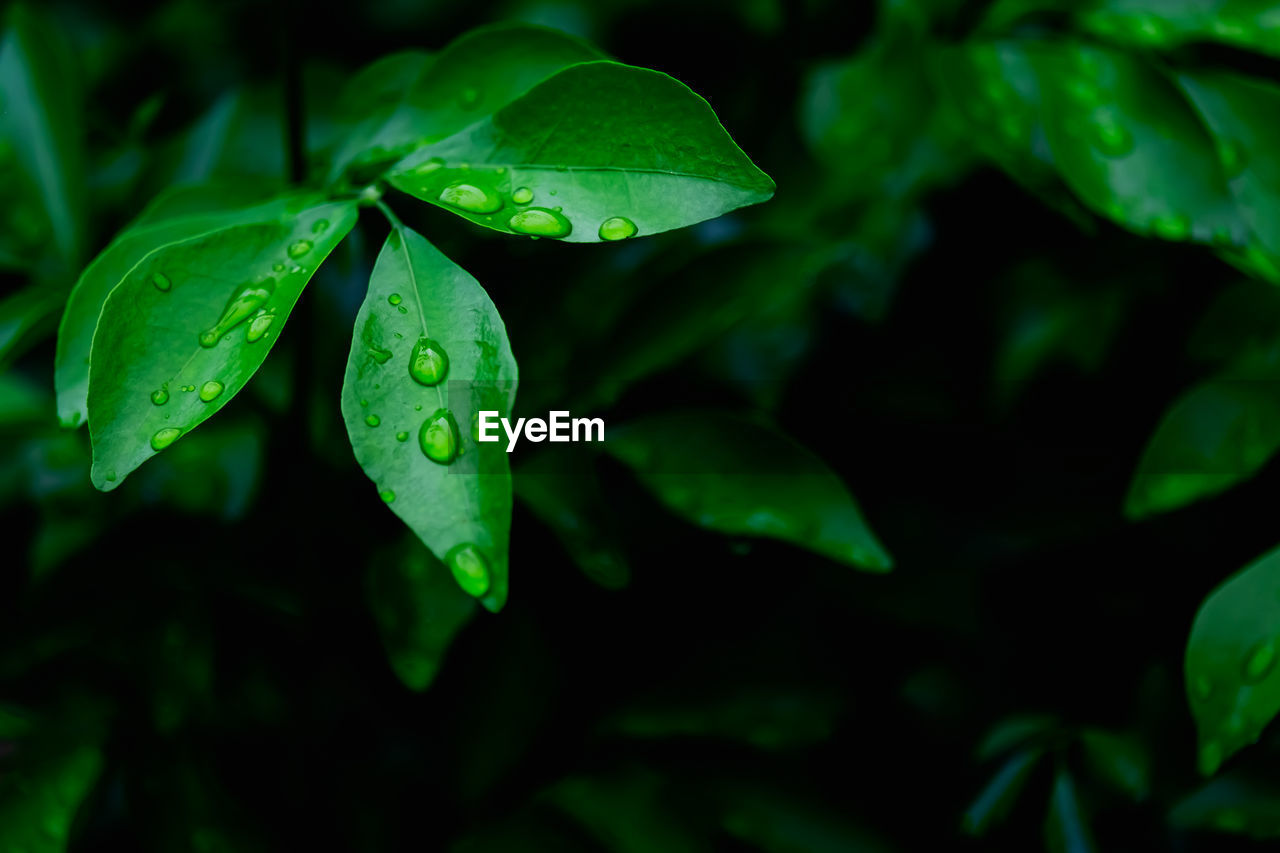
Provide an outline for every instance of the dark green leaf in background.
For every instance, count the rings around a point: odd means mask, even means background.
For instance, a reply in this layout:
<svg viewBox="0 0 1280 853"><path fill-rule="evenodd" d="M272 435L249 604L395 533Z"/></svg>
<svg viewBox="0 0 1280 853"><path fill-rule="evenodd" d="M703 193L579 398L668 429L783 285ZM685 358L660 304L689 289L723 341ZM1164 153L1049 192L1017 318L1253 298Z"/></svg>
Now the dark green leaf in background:
<svg viewBox="0 0 1280 853"><path fill-rule="evenodd" d="M1007 817L1043 754L1043 750L1036 748L1020 750L1007 759L966 811L962 820L962 828L965 833L975 836L982 836L995 824Z"/></svg>
<svg viewBox="0 0 1280 853"><path fill-rule="evenodd" d="M1088 817L1081 804L1074 779L1068 771L1059 767L1056 772L1050 797L1048 813L1045 824L1046 853L1092 853L1098 849L1090 829Z"/></svg>
<svg viewBox="0 0 1280 853"><path fill-rule="evenodd" d="M1169 822L1176 827L1244 835L1259 839L1272 839L1280 837L1280 790L1272 780L1247 776L1234 771L1223 773L1175 804L1169 813Z"/></svg>
<svg viewBox="0 0 1280 853"><path fill-rule="evenodd" d="M463 587L494 612L501 608L507 596L508 538L512 503L511 478L504 434L500 442L480 443L476 440L478 411L493 410L509 416L514 403L518 373L502 320L481 285L415 232L396 223L386 241L370 278L368 292L356 320L342 394L342 410L355 456L385 502L454 573Z"/></svg>

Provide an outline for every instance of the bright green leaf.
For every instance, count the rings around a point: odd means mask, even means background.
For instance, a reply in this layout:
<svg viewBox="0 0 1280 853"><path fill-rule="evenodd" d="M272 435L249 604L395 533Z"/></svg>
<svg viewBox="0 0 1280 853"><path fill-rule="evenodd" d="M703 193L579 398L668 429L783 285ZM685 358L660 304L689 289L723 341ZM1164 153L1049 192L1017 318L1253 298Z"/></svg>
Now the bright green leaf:
<svg viewBox="0 0 1280 853"><path fill-rule="evenodd" d="M893 562L866 524L856 502L839 478L815 455L775 429L745 418L718 412L688 412L655 416L610 429L604 448L632 468L640 480L671 510L702 527L731 535L760 536L787 541L850 565L874 571L889 571Z"/></svg>
<svg viewBox="0 0 1280 853"><path fill-rule="evenodd" d="M1044 830L1047 853L1092 853L1097 850L1088 821L1088 817L1078 797L1073 777L1062 767L1057 769L1050 797L1049 807Z"/></svg>
<svg viewBox="0 0 1280 853"><path fill-rule="evenodd" d="M1006 817L1029 779L1043 753L1042 749L1023 749L1008 759L965 812L962 822L962 828L965 833L974 836L984 835L993 825Z"/></svg>
<svg viewBox="0 0 1280 853"><path fill-rule="evenodd" d="M584 42L555 30L523 24L501 24L473 30L450 43L434 58L424 52L405 52L380 59L355 75L339 97L339 114L353 127L332 158L331 181L353 166L385 167L421 145L448 137L504 106L553 73L571 64L603 58L602 54Z"/></svg>
<svg viewBox="0 0 1280 853"><path fill-rule="evenodd" d="M25 5L15 4L8 12L8 30L0 47L0 104L3 108L0 124L14 148L14 153L42 203L57 250L68 263L75 264L84 246L86 188L82 130L80 124L83 109L77 85L78 69L74 53L60 29L37 17Z"/></svg>
<svg viewBox="0 0 1280 853"><path fill-rule="evenodd" d="M508 539L512 504L512 486L505 444L476 442L477 412L489 409L508 416L513 406L518 372L500 315L479 283L419 235L397 223L379 254L364 302L356 319L342 395L342 410L356 458L387 504L454 573L462 585L492 611L502 608L507 592Z"/></svg>
<svg viewBox="0 0 1280 853"><path fill-rule="evenodd" d="M434 679L455 636L472 618L476 610L474 599L462 592L446 567L415 538L407 538L396 547L380 551L370 562L367 579L368 601L393 670L406 687L417 692L425 691Z"/></svg>
<svg viewBox="0 0 1280 853"><path fill-rule="evenodd" d="M1199 767L1206 776L1214 774L1223 761L1242 748L1256 742L1263 729L1280 710L1280 667L1275 666L1280 640L1280 550L1273 550L1226 580L1205 599L1195 617L1185 655L1186 691L1199 733Z"/></svg>
<svg viewBox="0 0 1280 853"><path fill-rule="evenodd" d="M354 225L358 208L351 202L324 203L319 197L298 196L248 222L214 230L154 249L128 271L106 300L92 344L88 400L89 423L94 452L92 480L102 491L113 489L140 464L215 413L242 388L265 359L302 290L322 261Z"/></svg>
<svg viewBox="0 0 1280 853"><path fill-rule="evenodd" d="M612 241L684 227L772 197L775 185L733 142L706 102L681 83L658 72L600 60L571 66L451 137L422 148L396 167L389 179L395 187L487 227L508 233L578 242Z"/></svg>

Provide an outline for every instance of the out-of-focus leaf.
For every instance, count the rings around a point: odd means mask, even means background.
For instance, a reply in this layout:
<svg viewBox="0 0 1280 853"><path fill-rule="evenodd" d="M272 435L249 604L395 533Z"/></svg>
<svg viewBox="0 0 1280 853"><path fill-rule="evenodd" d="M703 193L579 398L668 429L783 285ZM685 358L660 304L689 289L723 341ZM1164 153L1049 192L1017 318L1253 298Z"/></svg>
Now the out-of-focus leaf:
<svg viewBox="0 0 1280 853"><path fill-rule="evenodd" d="M1058 768L1050 796L1048 813L1045 824L1046 853L1092 853L1097 850L1089 824L1089 819L1078 798L1073 778L1064 768Z"/></svg>
<svg viewBox="0 0 1280 853"><path fill-rule="evenodd" d="M765 750L789 749L824 742L831 734L842 704L832 697L802 690L778 689L752 689L737 693L703 700L693 697L644 704L622 711L605 723L605 730L635 738L654 739L697 737L742 741Z"/></svg>
<svg viewBox="0 0 1280 853"><path fill-rule="evenodd" d="M675 413L651 417L611 429L604 449L633 469L640 480L671 510L702 527L728 534L778 538L847 564L873 571L889 571L893 562L866 524L856 502L839 478L815 455L775 429L731 414L710 411Z"/></svg>
<svg viewBox="0 0 1280 853"><path fill-rule="evenodd" d="M1079 738L1085 758L1093 772L1102 780L1118 791L1136 800L1144 800L1150 788L1150 762L1145 746L1133 736L1114 733L1099 729L1087 728L1080 733Z"/></svg>
<svg viewBox="0 0 1280 853"><path fill-rule="evenodd" d="M1232 362L1249 363L1254 357L1263 357L1280 339L1280 288L1252 278L1244 278L1224 288L1200 317L1187 343L1188 354L1193 360L1223 366Z"/></svg>
<svg viewBox="0 0 1280 853"><path fill-rule="evenodd" d="M962 820L962 829L967 835L983 836L992 826L1006 817L1030 777L1043 753L1041 749L1025 749L1019 751L1007 760L966 811Z"/></svg>
<svg viewBox="0 0 1280 853"><path fill-rule="evenodd" d="M330 180L334 180L353 166L375 168L390 164L419 146L448 137L503 107L558 70L570 65L602 58L602 54L576 38L554 30L522 24L501 24L473 30L450 43L434 58L422 52L401 53L379 60L356 74L339 98L339 114L345 122L354 125L331 159Z"/></svg>
<svg viewBox="0 0 1280 853"><path fill-rule="evenodd" d="M508 453L503 442L481 443L477 440L478 412L497 411L506 418L514 405L518 373L501 317L480 284L417 233L396 223L379 255L355 324L340 404L355 457L389 507L452 570L461 587L495 612L505 604L508 584L508 543L512 498Z"/></svg>
<svg viewBox="0 0 1280 853"><path fill-rule="evenodd" d="M723 128L707 103L683 84L662 73L602 60L567 67L506 105L450 137L420 149L397 166L388 179L397 188L486 227L512 234L577 242L614 241L688 226L772 197L774 182L750 161Z"/></svg>
<svg viewBox="0 0 1280 853"><path fill-rule="evenodd" d="M155 636L148 645L149 655L147 670L150 677L152 723L160 734L172 734L193 718L197 718L212 704L214 676L214 647L212 634L206 618L201 614L188 611L177 617L168 618L154 629Z"/></svg>
<svg viewBox="0 0 1280 853"><path fill-rule="evenodd" d="M1206 775L1213 775L1225 759L1244 747L1256 742L1263 729L1280 710L1280 667L1275 666L1280 648L1280 550L1273 550L1230 577L1207 597L1197 612L1188 641L1185 658L1186 691L1199 736L1199 768Z"/></svg>
<svg viewBox="0 0 1280 853"><path fill-rule="evenodd" d="M297 298L321 262L354 225L358 208L351 202L326 203L316 197L298 196L286 209L248 223L216 230L154 250L133 267L108 296L92 340L88 408L94 455L92 482L103 491L110 491L143 462L215 413L245 385L269 352Z"/></svg>
<svg viewBox="0 0 1280 853"><path fill-rule="evenodd" d="M684 822L669 800L662 778L652 771L631 770L609 776L575 777L565 778L542 795L583 824L612 853L649 853L660 850L666 853L694 853L711 849L709 844Z"/></svg>
<svg viewBox="0 0 1280 853"><path fill-rule="evenodd" d="M37 719L33 713L14 705L0 704L0 738L7 740L15 740L26 736L33 730Z"/></svg>
<svg viewBox="0 0 1280 853"><path fill-rule="evenodd" d="M7 15L8 30L0 47L0 105L4 106L0 123L28 180L41 201L57 251L70 267L77 263L85 241L85 171L81 119L83 113L78 85L79 72L73 51L61 30L36 15L26 5L14 4Z"/></svg>
<svg viewBox="0 0 1280 853"><path fill-rule="evenodd" d="M368 602L393 670L406 687L417 692L425 691L434 679L455 636L473 617L476 609L474 600L459 589L447 568L415 538L407 537L399 546L379 552L370 563L367 576Z"/></svg>
<svg viewBox="0 0 1280 853"><path fill-rule="evenodd" d="M264 458L265 430L259 421L243 419L229 424L217 423L175 446L137 474L135 488L144 504L195 514L216 516L228 521L243 517L250 505L259 483Z"/></svg>
<svg viewBox="0 0 1280 853"><path fill-rule="evenodd" d="M531 457L519 467L514 476L515 495L554 533L577 566L590 578L605 587L615 589L626 586L630 578L630 567L625 554L614 536L612 515L607 512L591 454L577 452L562 454L543 451Z"/></svg>
<svg viewBox="0 0 1280 853"><path fill-rule="evenodd" d="M55 327L57 314L61 308L66 294L65 288L39 282L0 299L0 369L35 344Z"/></svg>
<svg viewBox="0 0 1280 853"><path fill-rule="evenodd" d="M974 754L979 761L988 761L1016 748L1051 737L1058 732L1061 722L1056 716L1045 714L1023 714L1008 717L995 724L982 739Z"/></svg>
<svg viewBox="0 0 1280 853"><path fill-rule="evenodd" d="M1235 772L1222 774L1175 804L1169 813L1169 821L1173 826L1186 829L1210 830L1233 834L1247 835L1257 839L1280 838L1280 790L1274 782L1248 777Z"/></svg>
<svg viewBox="0 0 1280 853"><path fill-rule="evenodd" d="M0 372L0 427L27 424L50 420L52 413L52 401L46 389L24 375L14 370Z"/></svg>
<svg viewBox="0 0 1280 853"><path fill-rule="evenodd" d="M720 796L723 801L722 826L727 833L766 853L883 853L893 848L852 820L843 804L839 809L824 808L815 798L798 796L766 784L728 783Z"/></svg>
<svg viewBox="0 0 1280 853"><path fill-rule="evenodd" d="M1178 508L1219 493L1252 476L1280 449L1280 385L1274 377L1274 367L1250 376L1237 377L1229 373L1194 385L1171 406L1145 448L1126 497L1125 514L1134 519Z"/></svg>

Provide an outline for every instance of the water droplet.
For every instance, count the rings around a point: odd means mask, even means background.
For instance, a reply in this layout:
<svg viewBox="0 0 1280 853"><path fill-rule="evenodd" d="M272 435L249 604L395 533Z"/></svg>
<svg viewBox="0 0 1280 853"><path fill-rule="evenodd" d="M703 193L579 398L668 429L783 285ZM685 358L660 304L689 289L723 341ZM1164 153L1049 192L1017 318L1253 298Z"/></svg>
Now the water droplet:
<svg viewBox="0 0 1280 853"><path fill-rule="evenodd" d="M329 226L329 221L326 219L320 219L315 222L312 227L312 232L315 234L319 234L325 231Z"/></svg>
<svg viewBox="0 0 1280 853"><path fill-rule="evenodd" d="M380 491L380 498L386 503L394 502L395 498L395 494L394 491L388 489Z"/></svg>
<svg viewBox="0 0 1280 853"><path fill-rule="evenodd" d="M393 293L388 298L388 303L394 306L401 304L402 298L399 293Z"/></svg>
<svg viewBox="0 0 1280 853"><path fill-rule="evenodd" d="M401 305L397 307L397 311L401 314L406 314L409 312L405 306Z"/></svg>
<svg viewBox="0 0 1280 853"><path fill-rule="evenodd" d="M287 253L290 258L297 259L305 255L312 249L312 245L311 241L303 239L293 243L287 248Z"/></svg>
<svg viewBox="0 0 1280 853"><path fill-rule="evenodd" d="M488 591L491 583L488 562L478 547L470 543L464 543L455 546L448 551L445 557L446 564L450 567L455 579L464 592L474 597L481 597Z"/></svg>
<svg viewBox="0 0 1280 853"><path fill-rule="evenodd" d="M117 478L117 475L115 471L108 471L105 476L105 480L108 482L115 482Z"/></svg>
<svg viewBox="0 0 1280 853"><path fill-rule="evenodd" d="M527 204L532 201L534 195L531 189L527 187L520 187L512 192L512 201L516 204Z"/></svg>
<svg viewBox="0 0 1280 853"><path fill-rule="evenodd" d="M571 231L572 227L570 221L558 212L546 208L532 207L516 213L508 222L508 227L515 232L532 236L540 236L561 238L567 236Z"/></svg>
<svg viewBox="0 0 1280 853"><path fill-rule="evenodd" d="M158 389L151 394L150 398L153 404L157 406L161 406L168 402L170 396L168 391L164 389Z"/></svg>
<svg viewBox="0 0 1280 853"><path fill-rule="evenodd" d="M410 434L406 431L403 431L396 433L396 440L400 442L404 442L408 440Z"/></svg>
<svg viewBox="0 0 1280 853"><path fill-rule="evenodd" d="M1220 160L1226 175L1229 179L1238 177L1244 170L1247 163L1247 155L1243 147L1233 140L1219 139L1218 147Z"/></svg>
<svg viewBox="0 0 1280 853"><path fill-rule="evenodd" d="M459 437L457 424L449 409L441 408L431 414L423 423L419 431L419 441L421 449L425 456L435 462L442 464L450 464L458 454Z"/></svg>
<svg viewBox="0 0 1280 853"><path fill-rule="evenodd" d="M433 157L416 166L412 171L412 174L423 176L427 175L440 169L444 166L444 162L441 158Z"/></svg>
<svg viewBox="0 0 1280 853"><path fill-rule="evenodd" d="M374 348L370 350L370 354L374 361L379 364L384 364L392 357L392 353L390 350Z"/></svg>
<svg viewBox="0 0 1280 853"><path fill-rule="evenodd" d="M272 266L273 271L280 273L284 272L285 268L284 264L280 262L275 262Z"/></svg>
<svg viewBox="0 0 1280 853"><path fill-rule="evenodd" d="M458 100L460 106L466 109L474 108L478 102L480 97L478 90L471 88L465 88L459 93Z"/></svg>
<svg viewBox="0 0 1280 853"><path fill-rule="evenodd" d="M599 230L599 236L602 240L609 241L621 240L634 236L637 232L637 227L632 221L624 217L612 217L601 223Z"/></svg>
<svg viewBox="0 0 1280 853"><path fill-rule="evenodd" d="M181 389L185 392L193 392L196 390L194 385L184 385Z"/></svg>
<svg viewBox="0 0 1280 853"><path fill-rule="evenodd" d="M1271 670L1276 662L1275 646L1269 641L1264 641L1256 646L1245 661L1243 676L1246 683L1256 683L1262 680Z"/></svg>
<svg viewBox="0 0 1280 853"><path fill-rule="evenodd" d="M205 402L211 402L221 394L224 389L224 384L216 380L211 380L204 383L201 387L199 394L199 398Z"/></svg>
<svg viewBox="0 0 1280 853"><path fill-rule="evenodd" d="M447 187L440 193L439 200L444 203L467 212L484 214L493 213L501 209L503 205L501 197L497 194L485 188L466 183L454 183Z"/></svg>
<svg viewBox="0 0 1280 853"><path fill-rule="evenodd" d="M418 404L414 406L416 412L417 411L421 411L422 409L422 404Z"/></svg>
<svg viewBox="0 0 1280 853"><path fill-rule="evenodd" d="M377 427L380 425L381 421L380 417L375 414L368 414L364 420L368 427Z"/></svg>
<svg viewBox="0 0 1280 853"><path fill-rule="evenodd" d="M152 275L151 280L155 288L162 292L166 292L171 291L172 283L168 276L158 272Z"/></svg>
<svg viewBox="0 0 1280 853"><path fill-rule="evenodd" d="M152 435L150 442L151 446L155 451L160 451L166 448L174 442L181 435L181 430L174 428L162 428Z"/></svg>
<svg viewBox="0 0 1280 853"><path fill-rule="evenodd" d="M275 314L271 313L263 312L257 315L251 320L246 333L246 338L249 343L255 342L264 337L272 324Z"/></svg>
<svg viewBox="0 0 1280 853"><path fill-rule="evenodd" d="M417 382L426 386L436 385L445 378L448 371L449 361L447 354L439 343L424 336L414 346L409 362L409 374Z"/></svg>
<svg viewBox="0 0 1280 853"><path fill-rule="evenodd" d="M199 336L199 342L202 347L213 347L224 334L261 308L274 291L275 278L267 277L257 281L243 285L232 294L218 322Z"/></svg>

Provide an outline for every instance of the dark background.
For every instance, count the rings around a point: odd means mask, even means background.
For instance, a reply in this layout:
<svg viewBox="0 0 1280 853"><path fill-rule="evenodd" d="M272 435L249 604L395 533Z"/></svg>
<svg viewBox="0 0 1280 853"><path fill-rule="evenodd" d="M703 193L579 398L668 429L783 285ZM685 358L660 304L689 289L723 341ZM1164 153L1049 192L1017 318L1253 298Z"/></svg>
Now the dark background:
<svg viewBox="0 0 1280 853"><path fill-rule="evenodd" d="M1130 475L1162 411L1205 368L1186 356L1186 341L1215 297L1242 276L1203 249L1143 239L1096 219L1084 229L977 157L894 198L875 182L839 182L803 138L797 105L812 70L872 45L881 14L872 3L563 3L58 3L45 10L69 32L85 69L93 251L175 175L172 150L226 91L248 92L244 136L206 175L284 179L281 83L291 51L301 65L306 104L322 116L345 74L400 48L437 49L472 26L514 18L577 31L623 61L668 72L705 97L738 143L779 185L774 201L688 230L621 246L536 244L486 235L442 211L390 193L391 206L485 285L506 319L528 401L570 399L611 355L612 327L690 322L675 276L685 261L724 246L795 238L885 255L884 239L866 224L879 209L908 210L891 232L916 229L916 244L871 272L856 263L819 277L798 347L777 377L719 370L708 355L727 332L709 322L705 341L627 388L603 413L609 422L690 405L765 411L842 476L897 563L891 575L864 574L780 542L723 538L672 517L616 462L598 460L606 504L631 580L617 590L587 580L553 534L518 502L512 526L511 601L501 615L481 614L457 637L433 686L417 695L395 679L366 603L366 572L403 534L350 456L337 404L351 321L386 225L370 213L314 284L277 350L276 391L242 395L218 417L246 426L255 455L203 464L250 470L251 496L228 512L219 475L181 467L168 485L137 483L105 496L89 489L83 436L11 431L4 444L23 482L5 496L6 558L0 571L0 699L56 715L78 707L104 708L106 767L78 816L72 849L397 849L838 850L1038 850L1051 781L1047 760L988 838L965 839L961 816L1000 765L975 759L975 746L999 720L1025 712L1053 715L1061 733L1094 726L1132 736L1151 762L1151 792L1135 804L1091 780L1068 733L1053 756L1074 770L1100 850L1222 850L1248 841L1169 825L1168 809L1200 785L1180 663L1195 608L1221 579L1275 544L1275 467L1221 497L1138 524L1121 514ZM1052 279L1069 292L1118 294L1116 320L1083 323L1074 334L1097 344L1096 359L1046 359L1013 384L994 369L1028 298ZM630 737L610 731L610 721L639 706L688 717L688 736ZM965 39L987 4L952 3L929 31L939 46ZM38 382L49 380L54 340L44 336L8 368ZM735 810L787 816L772 847L729 817ZM618 291L632 301L618 324L578 338ZM38 558L41 540L78 536L65 558ZM1237 759L1264 774L1273 754L1267 745ZM579 797L565 779L623 794ZM155 95L153 116L138 130L137 111ZM559 345L575 353L567 365L546 354ZM731 269L707 288L734 289ZM565 797L601 820L580 820Z"/></svg>

